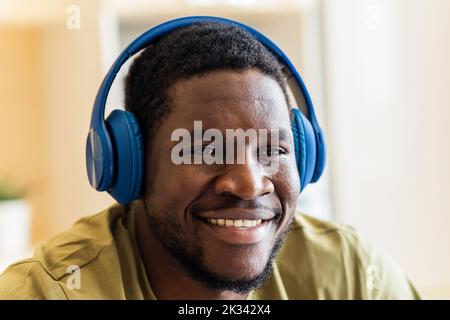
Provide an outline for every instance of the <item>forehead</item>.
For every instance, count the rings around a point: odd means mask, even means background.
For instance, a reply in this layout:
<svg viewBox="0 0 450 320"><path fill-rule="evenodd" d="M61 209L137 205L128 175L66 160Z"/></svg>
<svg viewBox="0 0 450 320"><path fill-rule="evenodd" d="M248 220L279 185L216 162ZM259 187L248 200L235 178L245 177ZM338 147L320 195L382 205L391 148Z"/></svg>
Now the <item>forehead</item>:
<svg viewBox="0 0 450 320"><path fill-rule="evenodd" d="M217 71L184 80L179 80L174 84L169 93L173 110L167 120L181 127L192 127L194 119L203 121L204 127L225 128L240 128L244 129L253 128L290 128L289 113L284 94L280 86L274 79L255 70L239 71Z"/></svg>

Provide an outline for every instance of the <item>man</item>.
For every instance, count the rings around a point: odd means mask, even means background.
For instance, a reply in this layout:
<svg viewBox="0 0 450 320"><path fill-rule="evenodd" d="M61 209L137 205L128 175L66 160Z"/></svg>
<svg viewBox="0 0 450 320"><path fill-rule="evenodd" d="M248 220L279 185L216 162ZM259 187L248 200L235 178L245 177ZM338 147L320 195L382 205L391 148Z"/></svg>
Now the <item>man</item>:
<svg viewBox="0 0 450 320"><path fill-rule="evenodd" d="M418 298L418 294L405 276L394 264L362 242L351 227L322 221L295 211L300 192L299 175L296 167L293 138L291 130L289 100L281 67L275 57L249 33L235 26L210 22L196 24L173 31L150 45L132 64L126 83L126 109L135 115L143 132L145 151L145 167L144 184L140 198L129 205L115 205L94 216L85 218L41 247L33 257L10 266L0 278L0 298L53 299L341 299ZM201 121L203 129L215 128L222 132L231 129L278 130L280 140L276 147L269 145L269 156L277 161L277 171L269 172L265 166L253 163L173 163L173 150L178 141L172 141L172 133L181 128L192 131L195 121ZM248 159L259 153L259 146L249 145L244 150ZM180 150L193 156L198 148ZM200 150L204 155L205 148L202 143Z"/></svg>

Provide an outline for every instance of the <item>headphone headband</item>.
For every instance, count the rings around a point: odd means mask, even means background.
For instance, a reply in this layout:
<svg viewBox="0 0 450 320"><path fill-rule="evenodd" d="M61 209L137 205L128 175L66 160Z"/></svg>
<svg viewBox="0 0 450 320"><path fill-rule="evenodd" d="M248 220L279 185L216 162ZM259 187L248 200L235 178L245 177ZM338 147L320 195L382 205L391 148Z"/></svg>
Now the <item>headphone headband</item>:
<svg viewBox="0 0 450 320"><path fill-rule="evenodd" d="M175 19L161 24L145 32L131 43L128 46L115 61L106 75L99 89L94 104L90 127L95 129L99 123L103 121L108 93L116 76L125 62L132 56L149 45L158 38L178 28L191 25L195 23L204 22L215 22L231 24L241 28L253 35L258 40L277 57L283 64L287 66L289 70L294 77L304 97L307 109L307 116L316 132L320 131L310 96L302 79L289 59L277 45L264 35L256 30L242 23L225 18L208 16L193 16Z"/></svg>

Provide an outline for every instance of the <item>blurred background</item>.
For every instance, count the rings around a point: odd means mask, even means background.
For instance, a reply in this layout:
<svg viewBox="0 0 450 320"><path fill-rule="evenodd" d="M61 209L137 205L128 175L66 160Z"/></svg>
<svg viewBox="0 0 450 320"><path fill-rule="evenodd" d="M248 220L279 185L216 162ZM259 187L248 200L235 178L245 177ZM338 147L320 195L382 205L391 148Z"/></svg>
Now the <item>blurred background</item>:
<svg viewBox="0 0 450 320"><path fill-rule="evenodd" d="M104 0L0 0L0 271L15 260L31 255L38 244L72 225L80 217L98 212L114 202L107 194L96 192L89 186L85 169L85 141L89 126L92 104L101 80L118 54L130 41L149 28L168 19L190 15L216 15L238 20L257 28L278 44L297 66L310 92L327 139L328 162L325 174L319 183L309 186L299 199L299 206L305 213L355 226L365 239L394 258L412 280L424 298L450 298L450 79L450 0L157 0ZM123 80L128 68L125 64L108 98L108 112L123 105Z"/></svg>

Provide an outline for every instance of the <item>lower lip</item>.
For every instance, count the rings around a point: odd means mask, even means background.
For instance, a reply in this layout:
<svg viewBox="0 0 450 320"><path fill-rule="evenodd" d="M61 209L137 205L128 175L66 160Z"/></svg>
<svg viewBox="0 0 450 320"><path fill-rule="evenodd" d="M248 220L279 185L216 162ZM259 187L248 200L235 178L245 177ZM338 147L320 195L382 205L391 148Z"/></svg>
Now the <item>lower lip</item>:
<svg viewBox="0 0 450 320"><path fill-rule="evenodd" d="M197 220L205 227L205 231L217 238L225 242L232 244L238 244L245 245L258 243L268 236L273 222L270 220L264 221L260 224L253 227L246 228L242 228L228 227L212 224L201 220Z"/></svg>

